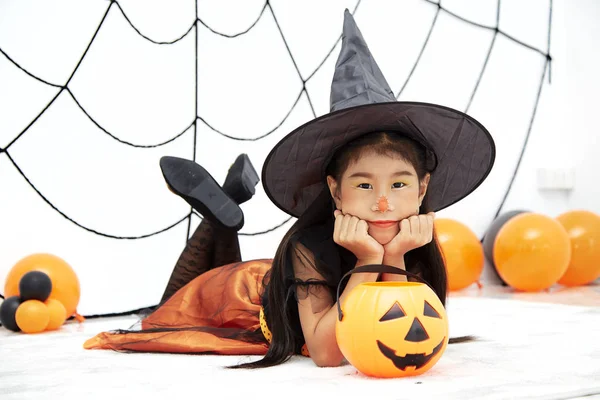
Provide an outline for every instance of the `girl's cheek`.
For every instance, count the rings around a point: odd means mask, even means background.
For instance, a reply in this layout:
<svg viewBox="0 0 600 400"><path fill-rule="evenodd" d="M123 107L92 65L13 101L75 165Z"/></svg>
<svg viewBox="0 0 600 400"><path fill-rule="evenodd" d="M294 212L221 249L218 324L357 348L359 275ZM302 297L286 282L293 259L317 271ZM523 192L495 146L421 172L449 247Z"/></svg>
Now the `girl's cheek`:
<svg viewBox="0 0 600 400"><path fill-rule="evenodd" d="M348 190L347 192L342 195L342 200L350 201L353 202L364 201L368 201L373 197L371 191L363 190L354 188L350 188L353 190Z"/></svg>

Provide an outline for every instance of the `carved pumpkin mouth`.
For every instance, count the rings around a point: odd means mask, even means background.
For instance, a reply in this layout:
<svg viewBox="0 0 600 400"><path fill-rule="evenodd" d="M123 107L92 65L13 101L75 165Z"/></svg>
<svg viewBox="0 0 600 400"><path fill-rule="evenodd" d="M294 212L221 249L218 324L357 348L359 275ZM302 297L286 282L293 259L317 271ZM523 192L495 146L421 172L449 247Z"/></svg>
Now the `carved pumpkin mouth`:
<svg viewBox="0 0 600 400"><path fill-rule="evenodd" d="M422 367L434 357L442 349L445 338L440 342L428 356L423 353L413 354L408 354L405 356L397 356L392 348L388 347L378 340L376 341L381 352L386 358L390 359L397 368L404 371L407 367L411 366L417 369Z"/></svg>

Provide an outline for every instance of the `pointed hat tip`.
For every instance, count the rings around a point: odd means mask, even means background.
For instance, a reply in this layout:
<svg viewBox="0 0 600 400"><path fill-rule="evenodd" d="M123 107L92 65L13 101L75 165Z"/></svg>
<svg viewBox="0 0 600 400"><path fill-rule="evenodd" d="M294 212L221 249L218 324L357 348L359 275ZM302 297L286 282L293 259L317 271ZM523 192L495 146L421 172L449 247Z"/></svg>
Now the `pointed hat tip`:
<svg viewBox="0 0 600 400"><path fill-rule="evenodd" d="M342 44L335 68L330 97L330 111L336 111L343 108L379 102L386 102L397 101L386 80L371 53L351 13L346 9L344 15L344 20L342 36Z"/></svg>
<svg viewBox="0 0 600 400"><path fill-rule="evenodd" d="M344 22L347 23L349 19L350 20L353 20L353 16L351 12L346 8L344 12Z"/></svg>
<svg viewBox="0 0 600 400"><path fill-rule="evenodd" d="M354 18L351 12L346 8L344 14L343 31L344 35L349 34L347 33L354 32L349 36L353 36L357 33L355 33L358 29L358 27Z"/></svg>

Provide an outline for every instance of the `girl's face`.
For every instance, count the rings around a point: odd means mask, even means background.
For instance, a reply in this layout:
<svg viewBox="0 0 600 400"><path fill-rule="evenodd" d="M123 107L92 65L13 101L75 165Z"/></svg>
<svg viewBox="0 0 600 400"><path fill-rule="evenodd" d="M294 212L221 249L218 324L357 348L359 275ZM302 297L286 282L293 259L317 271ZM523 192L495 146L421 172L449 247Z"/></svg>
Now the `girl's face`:
<svg viewBox="0 0 600 400"><path fill-rule="evenodd" d="M368 233L382 245L388 244L399 232L399 221L419 213L419 208L426 191L429 180L429 173L420 184L415 169L411 164L398 157L392 157L370 153L365 153L355 162L351 163L343 174L339 182L335 181L332 176L327 177L328 185L337 208L345 214L349 214L366 221L369 227Z"/></svg>

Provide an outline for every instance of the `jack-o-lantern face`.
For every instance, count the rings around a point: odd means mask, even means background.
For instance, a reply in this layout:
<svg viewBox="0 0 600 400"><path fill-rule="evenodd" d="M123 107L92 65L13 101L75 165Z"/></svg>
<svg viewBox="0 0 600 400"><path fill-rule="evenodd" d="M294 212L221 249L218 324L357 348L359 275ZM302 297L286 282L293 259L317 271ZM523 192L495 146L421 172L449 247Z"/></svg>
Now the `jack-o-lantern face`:
<svg viewBox="0 0 600 400"><path fill-rule="evenodd" d="M425 353L407 354L404 356L397 356L395 350L385 345L379 339L377 342L379 349L384 356L390 359L398 369L405 370L409 367L413 367L417 369L421 368L436 355L439 353L443 346L445 337L444 336L430 354L426 355ZM410 328L404 339L405 341L419 343L429 339L429 335L418 317L414 316ZM400 318L407 318L406 313L397 301L378 322L391 321ZM426 317L442 319L440 315L427 301L424 301L423 309L423 318Z"/></svg>
<svg viewBox="0 0 600 400"><path fill-rule="evenodd" d="M356 368L367 375L379 377L396 377L418 375L430 369L439 359L443 353L448 342L448 324L445 309L436 294L426 284L411 282L378 282L357 285L343 302L344 318L336 324L336 333L339 347L346 359Z"/></svg>

